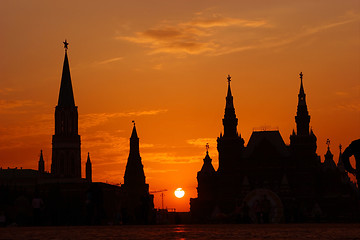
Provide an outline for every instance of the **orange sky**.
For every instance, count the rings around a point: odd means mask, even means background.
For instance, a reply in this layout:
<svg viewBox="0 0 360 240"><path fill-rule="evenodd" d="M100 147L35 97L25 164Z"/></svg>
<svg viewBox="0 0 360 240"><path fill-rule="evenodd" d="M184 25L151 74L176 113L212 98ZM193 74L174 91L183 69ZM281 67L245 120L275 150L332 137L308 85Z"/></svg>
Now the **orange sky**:
<svg viewBox="0 0 360 240"><path fill-rule="evenodd" d="M64 53L62 41L69 40L69 59L76 104L79 112L79 132L82 142L83 176L87 152L90 152L93 168L93 180L111 183L122 183L129 147L129 139L132 128L131 121L135 119L140 140L140 149L147 182L152 190L169 189L165 194L164 205L182 211L189 211L189 197L196 197L196 173L200 170L205 153L205 144L209 141L214 167L218 166L216 138L221 133L227 87L226 76L231 73L235 108L239 123L238 129L247 143L253 129L279 129L285 142L289 144L289 135L294 127L300 71L304 72L304 85L313 129L318 139L318 153L323 161L328 137L331 141L331 149L337 162L339 144L346 146L360 135L360 4L358 0L281 1L193 0L92 1L2 0L0 11L1 52L0 69L0 167L36 168L40 150L44 151L46 169L50 170L51 154L51 137L54 132L54 108L57 103ZM183 199L176 199L172 191L181 186L187 193ZM160 193L155 195L156 208L161 206Z"/></svg>

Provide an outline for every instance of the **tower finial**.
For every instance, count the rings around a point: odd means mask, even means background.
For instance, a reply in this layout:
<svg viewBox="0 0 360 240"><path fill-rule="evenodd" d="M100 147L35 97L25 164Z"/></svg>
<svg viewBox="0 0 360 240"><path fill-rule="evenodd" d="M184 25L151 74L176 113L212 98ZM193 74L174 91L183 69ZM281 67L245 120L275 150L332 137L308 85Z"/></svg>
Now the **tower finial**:
<svg viewBox="0 0 360 240"><path fill-rule="evenodd" d="M231 81L231 76L229 74L227 78L229 85Z"/></svg>
<svg viewBox="0 0 360 240"><path fill-rule="evenodd" d="M302 82L303 77L303 73L301 71L299 75Z"/></svg>
<svg viewBox="0 0 360 240"><path fill-rule="evenodd" d="M330 139L327 139L326 143L328 146L328 151L330 147Z"/></svg>
<svg viewBox="0 0 360 240"><path fill-rule="evenodd" d="M65 38L65 41L63 42L65 50L66 52L68 50L68 46L69 44Z"/></svg>
<svg viewBox="0 0 360 240"><path fill-rule="evenodd" d="M342 149L342 145L340 143L339 148L341 154Z"/></svg>
<svg viewBox="0 0 360 240"><path fill-rule="evenodd" d="M207 153L209 149L209 144L207 142L206 144L206 149Z"/></svg>
<svg viewBox="0 0 360 240"><path fill-rule="evenodd" d="M135 122L136 121L132 120L133 126L135 126Z"/></svg>

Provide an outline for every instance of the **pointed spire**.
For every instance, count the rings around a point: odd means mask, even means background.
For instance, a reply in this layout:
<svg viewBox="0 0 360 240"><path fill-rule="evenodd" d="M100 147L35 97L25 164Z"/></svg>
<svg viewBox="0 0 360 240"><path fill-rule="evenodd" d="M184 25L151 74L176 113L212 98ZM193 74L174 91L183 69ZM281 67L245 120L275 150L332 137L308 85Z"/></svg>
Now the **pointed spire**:
<svg viewBox="0 0 360 240"><path fill-rule="evenodd" d="M133 128L131 136L131 139L138 139L137 131L136 130L135 122L133 119L132 124L133 122Z"/></svg>
<svg viewBox="0 0 360 240"><path fill-rule="evenodd" d="M303 76L302 72L299 73L301 82L298 97L298 98L297 114L295 118L297 126L297 135L309 135L309 128L310 118L307 107L306 102L306 95L304 91L303 84Z"/></svg>
<svg viewBox="0 0 360 240"><path fill-rule="evenodd" d="M90 160L89 151L88 153L86 165L86 179L88 182L92 182L92 165Z"/></svg>
<svg viewBox="0 0 360 240"><path fill-rule="evenodd" d="M45 166L44 160L43 157L43 153L41 149L40 156L38 164L38 169L39 173L44 173L45 169L44 170Z"/></svg>
<svg viewBox="0 0 360 240"><path fill-rule="evenodd" d="M75 104L73 92L71 80L70 71L67 53L68 45L69 44L65 39L64 46L65 50L65 54L62 74L61 83L58 101L58 106L63 107L75 107Z"/></svg>
<svg viewBox="0 0 360 240"><path fill-rule="evenodd" d="M89 153L88 151L87 162L87 163L91 163Z"/></svg>
<svg viewBox="0 0 360 240"><path fill-rule="evenodd" d="M303 75L301 71L299 75L300 77L301 82L300 86L299 95L305 95L304 89L303 86Z"/></svg>
<svg viewBox="0 0 360 240"><path fill-rule="evenodd" d="M231 92L231 88L230 84L231 80L231 76L229 74L227 78L228 82L228 88L226 100L226 108L234 109L233 101L233 97Z"/></svg>
<svg viewBox="0 0 360 240"><path fill-rule="evenodd" d="M231 88L230 84L231 80L231 76L229 74L227 78L228 82L228 90L226 98L226 102L224 118L223 117L224 132L223 136L226 137L238 137L237 128L238 120L236 117L235 110L233 102L233 97L231 92Z"/></svg>
<svg viewBox="0 0 360 240"><path fill-rule="evenodd" d="M133 128L130 140L130 149L124 177L124 185L128 186L129 187L133 187L137 186L141 188L145 186L145 176L141 159L139 148L139 140L136 129L135 123L136 122L132 121L134 125Z"/></svg>

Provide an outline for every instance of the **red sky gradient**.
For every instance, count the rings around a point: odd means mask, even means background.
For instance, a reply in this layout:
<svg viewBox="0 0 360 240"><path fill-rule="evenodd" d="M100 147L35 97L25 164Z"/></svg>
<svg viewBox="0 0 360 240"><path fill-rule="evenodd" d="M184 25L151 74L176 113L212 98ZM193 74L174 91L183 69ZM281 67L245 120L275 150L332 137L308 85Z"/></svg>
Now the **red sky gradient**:
<svg viewBox="0 0 360 240"><path fill-rule="evenodd" d="M191 0L93 1L2 0L0 11L1 50L0 69L0 167L36 168L41 148L44 152L46 170L50 170L51 154L51 137L54 132L54 112L57 101L64 55L63 42L65 38L69 41L69 60L75 98L79 113L79 132L82 142L82 168L84 177L86 156L89 151L93 166L93 180L117 184L122 183L129 149L129 140L132 128L131 120L135 120L140 141L140 152L150 190L169 189L165 194L164 206L188 212L190 197L196 197L196 174L201 168L208 141L215 170L218 165L216 138L221 133L227 87L226 74L232 75L232 90L236 112L239 122L238 129L247 143L253 130L278 128L285 142L289 144L289 136L295 126L295 119L300 70L304 73L304 86L313 130L318 139L318 152L323 162L326 149L326 138L331 139L331 150L337 163L340 145L347 146L351 141L360 138L360 5L358 0L281 1ZM186 192L185 198L177 199L172 191L181 186ZM159 192L155 196L156 207L161 207L161 198Z"/></svg>

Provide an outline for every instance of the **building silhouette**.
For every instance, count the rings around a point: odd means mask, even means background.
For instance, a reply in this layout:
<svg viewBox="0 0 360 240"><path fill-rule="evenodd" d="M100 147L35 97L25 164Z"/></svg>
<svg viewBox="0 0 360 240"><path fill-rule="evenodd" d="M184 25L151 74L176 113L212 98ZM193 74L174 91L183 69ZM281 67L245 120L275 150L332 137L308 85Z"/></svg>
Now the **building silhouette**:
<svg viewBox="0 0 360 240"><path fill-rule="evenodd" d="M135 124L133 120L134 125L130 139L130 149L128 159L124 176L124 183L121 187L122 191L124 195L123 200L123 210L122 214L124 218L123 220L125 224L140 223L144 224L151 222L153 213L154 206L153 201L153 195L149 195L149 185L145 181L145 176L141 159L139 147L139 140Z"/></svg>
<svg viewBox="0 0 360 240"><path fill-rule="evenodd" d="M78 110L75 102L70 73L68 54L68 41L64 41L65 53L58 102L55 111L55 133L52 137L52 153L51 172L46 172L44 159L41 149L38 165L38 170L26 169L0 169L0 211L6 214L7 224L28 225L59 225L106 224L110 223L117 224L123 223L136 224L152 223L153 218L153 195L149 194L149 186L145 182L145 176L139 152L139 139L137 135L135 125L130 140L130 152L124 178L125 184L121 186L92 181L92 164L88 153L84 179L81 175L81 147L80 136L78 132ZM45 207L41 209L36 208L36 214L32 214L31 202L43 202ZM22 209L17 212L13 209Z"/></svg>
<svg viewBox="0 0 360 240"><path fill-rule="evenodd" d="M70 178L81 178L81 157L80 136L78 133L78 111L75 103L71 79L70 70L67 53L67 43L65 40L65 54L62 74L58 103L55 109L55 133L52 138L52 154L51 173L55 176Z"/></svg>
<svg viewBox="0 0 360 240"><path fill-rule="evenodd" d="M336 166L330 148L330 142L328 142L328 150L325 156L325 160L323 164L316 152L317 138L310 127L310 116L307 108L306 99L303 83L303 74L300 72L300 86L296 116L295 115L296 128L290 136L290 145L285 144L279 131L254 131L251 136L246 146L241 134L237 131L238 120L236 116L230 84L232 78L228 76L228 86L223 123L224 131L217 139L217 148L219 155L219 166L216 172L211 162L211 159L207 150L202 168L197 174L198 188L197 186L198 197L190 200L190 208L194 221L203 222L255 222L259 223L276 222L336 221L349 221L359 218L359 197L354 184L349 179L343 168Z"/></svg>

